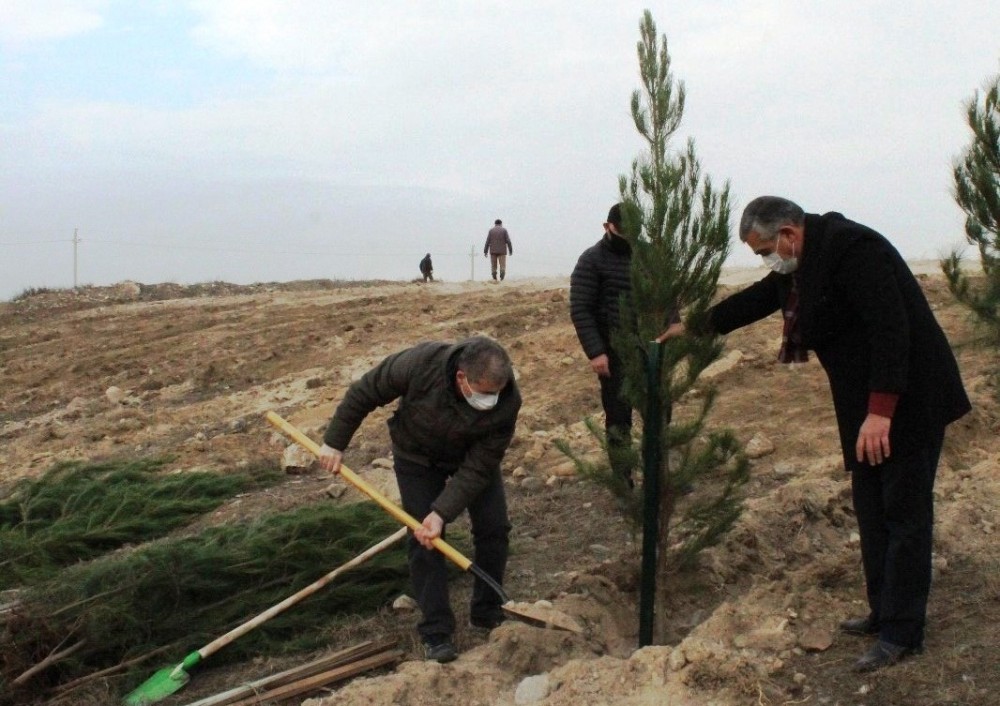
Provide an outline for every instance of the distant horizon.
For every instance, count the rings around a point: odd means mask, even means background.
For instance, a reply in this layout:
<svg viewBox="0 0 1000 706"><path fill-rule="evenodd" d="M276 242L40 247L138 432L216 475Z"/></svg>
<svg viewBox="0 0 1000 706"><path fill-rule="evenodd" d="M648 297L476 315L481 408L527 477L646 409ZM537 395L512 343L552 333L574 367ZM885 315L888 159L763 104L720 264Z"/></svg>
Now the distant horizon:
<svg viewBox="0 0 1000 706"><path fill-rule="evenodd" d="M91 289L115 289L131 284L148 287L171 285L186 288L205 287L215 285L242 287L253 287L273 285L283 285L313 281L362 285L367 283L380 284L415 284L431 286L438 284L477 284L507 286L513 283L542 282L546 280L564 280L568 287L570 273L553 275L508 275L503 283L494 283L489 277L474 279L447 279L437 278L432 282L426 283L418 276L403 278L355 278L333 277L324 278L308 277L293 279L278 279L241 282L218 279L210 279L193 282L180 282L175 280L143 281L128 278L105 284L81 283L75 287L71 285L63 287L56 286L28 287L5 299L0 299L0 303L11 303L19 297L51 292L55 293ZM768 274L764 264L751 265L723 265L719 283L725 286L748 284ZM906 259L907 263L914 275L943 275L940 259ZM978 259L964 258L963 269L973 275L980 267Z"/></svg>
<svg viewBox="0 0 1000 706"><path fill-rule="evenodd" d="M836 211L885 235L905 258L934 259L966 245L963 211L954 203L952 166L971 140L965 105L997 70L1000 3L969 0L919 4L903 12L889 3L768 0L751 3L546 2L497 4L384 0L380 3L183 0L174 3L115 0L0 1L0 298L11 298L28 289L119 282L257 282L331 278L407 280L418 275L418 260L431 251L437 276L454 281L477 279L487 268L481 254L486 232L499 217L510 232L514 250L507 277L559 276L571 271L580 253L599 239L609 207L619 199L619 179L648 148L630 116L631 96L642 87L637 52L640 22L647 7L667 41L673 78L685 91L684 116L669 146L677 154L692 140L703 177L729 187L733 219L756 195L773 194L793 199L809 213ZM749 251L735 242L729 265L751 265ZM74 268L74 231L80 236Z"/></svg>

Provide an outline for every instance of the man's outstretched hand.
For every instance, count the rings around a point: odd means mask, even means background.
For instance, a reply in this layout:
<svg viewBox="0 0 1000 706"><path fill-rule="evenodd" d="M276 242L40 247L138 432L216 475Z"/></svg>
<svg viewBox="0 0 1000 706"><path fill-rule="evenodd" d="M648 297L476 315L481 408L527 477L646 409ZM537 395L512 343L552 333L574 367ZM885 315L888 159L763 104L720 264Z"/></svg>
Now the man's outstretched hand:
<svg viewBox="0 0 1000 706"><path fill-rule="evenodd" d="M683 335L686 331L685 325L680 322L671 324L671 325L654 340L658 343L662 343L669 339Z"/></svg>

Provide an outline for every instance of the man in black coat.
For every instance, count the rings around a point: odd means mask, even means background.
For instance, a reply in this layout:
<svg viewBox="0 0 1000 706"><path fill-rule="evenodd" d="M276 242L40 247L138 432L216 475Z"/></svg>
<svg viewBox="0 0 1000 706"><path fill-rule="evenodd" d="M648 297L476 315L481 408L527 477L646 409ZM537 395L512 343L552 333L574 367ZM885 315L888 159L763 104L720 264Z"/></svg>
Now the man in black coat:
<svg viewBox="0 0 1000 706"><path fill-rule="evenodd" d="M622 361L611 345L611 334L620 324L620 300L630 293L631 246L624 236L622 203L611 206L604 227L604 234L600 241L582 253L571 275L570 284L570 315L578 338L592 370L598 376L610 459L614 470L631 483L631 472L621 451L631 443L632 411L630 403L621 395L624 376Z"/></svg>
<svg viewBox="0 0 1000 706"><path fill-rule="evenodd" d="M869 671L891 665L908 655L922 651L927 600L930 588L933 517L933 485L946 426L971 410L953 352L919 285L898 252L882 235L837 213L805 214L800 207L784 198L763 195L745 208L740 225L740 238L774 270L763 279L717 304L710 312L710 327L721 335L771 315L781 307L784 316L783 341L778 358L783 362L804 361L809 349L815 352L829 379L845 465L851 476L853 501L859 527L870 615L842 622L841 629L849 634L877 636L877 641L855 664L856 671Z"/></svg>
<svg viewBox="0 0 1000 706"><path fill-rule="evenodd" d="M430 253L427 253L418 265L424 282L433 281L433 265Z"/></svg>
<svg viewBox="0 0 1000 706"><path fill-rule="evenodd" d="M327 427L319 461L324 470L338 473L344 451L361 422L375 409L398 399L399 404L388 424L392 443L395 472L404 511L423 522L409 542L408 557L415 598L424 616L417 627L429 659L448 663L458 655L452 638L456 623L448 596L447 569L444 557L432 547L434 538L444 537L445 525L468 509L473 537L475 563L502 585L508 553L510 527L500 465L512 439L521 402L510 359L499 343L480 335L454 345L428 341L389 356L350 386ZM479 628L493 628L503 620L500 596L477 577L471 598L470 623Z"/></svg>

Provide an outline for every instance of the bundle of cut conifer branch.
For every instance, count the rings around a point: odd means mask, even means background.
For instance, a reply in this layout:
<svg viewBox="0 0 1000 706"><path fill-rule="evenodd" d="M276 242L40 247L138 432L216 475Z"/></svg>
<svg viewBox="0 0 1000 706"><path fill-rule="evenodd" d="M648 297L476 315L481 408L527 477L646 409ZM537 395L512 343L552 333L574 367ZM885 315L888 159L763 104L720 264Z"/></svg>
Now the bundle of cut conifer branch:
<svg viewBox="0 0 1000 706"><path fill-rule="evenodd" d="M155 654L158 659L178 658L305 586L397 528L393 520L372 504L335 505L325 502L292 511L202 530L197 535L157 540L54 571L47 579L26 584L0 635L0 703L31 703L33 697L89 674L127 664L131 669L113 677L113 690L123 694L145 676L149 667L136 657ZM323 644L338 616L372 613L407 585L405 558L400 551L379 556L226 649L221 661L234 661L266 650L273 653L310 649ZM44 523L37 523L32 531L39 532Z"/></svg>

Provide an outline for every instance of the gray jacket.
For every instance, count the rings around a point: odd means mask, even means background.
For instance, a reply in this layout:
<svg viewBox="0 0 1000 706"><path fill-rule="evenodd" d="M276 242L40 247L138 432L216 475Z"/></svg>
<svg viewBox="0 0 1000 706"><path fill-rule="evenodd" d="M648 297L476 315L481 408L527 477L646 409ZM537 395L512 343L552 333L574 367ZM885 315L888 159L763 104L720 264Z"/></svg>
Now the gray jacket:
<svg viewBox="0 0 1000 706"><path fill-rule="evenodd" d="M498 225L489 230L484 248L484 254L504 254L508 252L512 255L512 244L507 230L502 226Z"/></svg>

